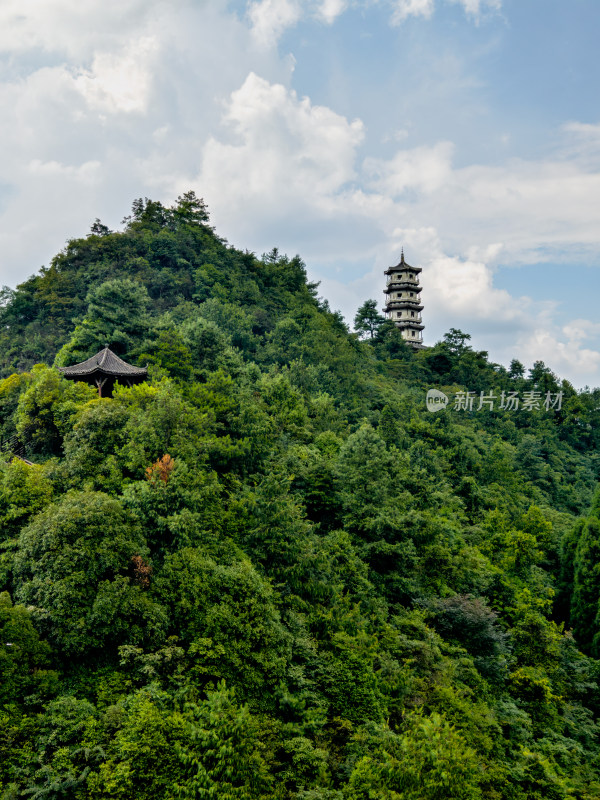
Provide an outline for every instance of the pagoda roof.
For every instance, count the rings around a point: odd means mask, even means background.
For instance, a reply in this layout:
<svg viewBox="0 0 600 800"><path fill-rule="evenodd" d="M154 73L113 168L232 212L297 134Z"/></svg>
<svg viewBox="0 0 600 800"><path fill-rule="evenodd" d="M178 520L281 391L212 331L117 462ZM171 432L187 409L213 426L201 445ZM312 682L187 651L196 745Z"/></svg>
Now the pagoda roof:
<svg viewBox="0 0 600 800"><path fill-rule="evenodd" d="M88 376L99 373L115 377L124 377L129 378L147 376L147 368L142 368L136 367L127 363L114 353L107 346L95 355L80 363L70 366L57 368L65 377L74 378Z"/></svg>
<svg viewBox="0 0 600 800"><path fill-rule="evenodd" d="M400 270L409 269L415 272L421 272L423 268L419 267L415 267L409 264L405 261L404 254L403 250L402 250L400 262L397 265L389 267L385 272L386 275L393 271Z"/></svg>

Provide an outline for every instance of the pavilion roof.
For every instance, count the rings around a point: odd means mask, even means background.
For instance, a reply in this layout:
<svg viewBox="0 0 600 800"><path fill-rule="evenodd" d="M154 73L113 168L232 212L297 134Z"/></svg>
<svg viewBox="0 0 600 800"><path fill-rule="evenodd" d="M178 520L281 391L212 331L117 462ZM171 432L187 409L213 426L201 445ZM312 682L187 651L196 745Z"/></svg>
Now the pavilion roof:
<svg viewBox="0 0 600 800"><path fill-rule="evenodd" d="M59 370L65 377L75 378L81 376L87 376L96 373L101 373L116 377L138 377L147 375L147 368L141 368L130 365L114 353L107 346L95 355L80 363L66 367L60 367Z"/></svg>

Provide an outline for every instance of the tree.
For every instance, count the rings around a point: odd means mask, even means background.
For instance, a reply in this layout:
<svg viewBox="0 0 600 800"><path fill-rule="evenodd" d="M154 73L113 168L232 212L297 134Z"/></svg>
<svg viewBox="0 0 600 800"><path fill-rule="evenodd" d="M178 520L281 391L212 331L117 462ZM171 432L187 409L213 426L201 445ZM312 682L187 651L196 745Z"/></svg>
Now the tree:
<svg viewBox="0 0 600 800"><path fill-rule="evenodd" d="M241 363L240 353L231 347L229 336L214 322L208 319L196 316L186 321L181 327L182 339L190 354L191 362L198 375L203 375L207 372L211 372L223 367L228 367L232 370Z"/></svg>
<svg viewBox="0 0 600 800"><path fill-rule="evenodd" d="M543 361L537 360L529 371L529 380L534 384L535 388L545 394L547 392L558 392L558 381L557 377Z"/></svg>
<svg viewBox="0 0 600 800"><path fill-rule="evenodd" d="M393 446L399 446L401 437L400 430L398 426L398 414L394 412L387 403L382 410L378 428L378 434L384 441L389 448Z"/></svg>
<svg viewBox="0 0 600 800"><path fill-rule="evenodd" d="M51 483L41 466L28 464L21 460L15 459L9 464L0 463L0 541L18 535L20 529L27 522L29 518L49 504L52 494L53 488Z"/></svg>
<svg viewBox="0 0 600 800"><path fill-rule="evenodd" d="M574 555L573 593L571 603L571 623L579 646L586 652L592 651L596 656L600 651L600 574L598 566L600 562L600 517L597 512L600 499L600 489L595 496L591 512L581 530Z"/></svg>
<svg viewBox="0 0 600 800"><path fill-rule="evenodd" d="M235 701L233 691L221 683L199 703L186 703L183 712L168 710L172 700L167 694L151 688L139 691L129 700L122 724L116 734L111 756L88 780L89 797L152 800L156 798L181 798L185 800L260 800L281 795L272 795L273 779L268 773L261 743L261 726L245 706L239 706Z"/></svg>
<svg viewBox="0 0 600 800"><path fill-rule="evenodd" d="M350 528L363 529L368 520L379 513L390 493L395 475L395 459L387 449L384 441L370 425L365 424L348 438L340 450L335 469L337 476L339 497L345 512L344 523Z"/></svg>
<svg viewBox="0 0 600 800"><path fill-rule="evenodd" d="M161 329L154 340L146 343L145 351L139 357L138 361L157 364L167 371L171 376L181 379L189 378L192 370L191 354L181 335L173 325L168 328Z"/></svg>
<svg viewBox="0 0 600 800"><path fill-rule="evenodd" d="M376 300L369 299L365 301L362 306L358 309L354 319L354 326L355 330L360 336L368 336L373 339L381 325L385 322L384 317L380 315L377 309L378 304Z"/></svg>
<svg viewBox="0 0 600 800"><path fill-rule="evenodd" d="M88 776L86 796L98 800L106 798L149 800L156 798L176 798L173 788L184 778L179 749L186 740L186 721L182 713L169 710L169 699L166 693L158 691L156 687L149 687L129 695L111 745L109 758Z"/></svg>
<svg viewBox="0 0 600 800"><path fill-rule="evenodd" d="M393 759L385 771L405 800L475 800L481 796L479 785L483 776L477 755L466 743L463 736L440 715L436 714L424 718L416 713L409 721L409 728L402 738L397 760Z"/></svg>
<svg viewBox="0 0 600 800"><path fill-rule="evenodd" d="M73 419L71 428L65 437L63 446L65 457L63 464L72 487L96 489L106 491L120 491L123 478L124 458L119 458L120 450L130 439L126 427L131 411L124 404L112 402L109 398L95 398L81 407Z"/></svg>
<svg viewBox="0 0 600 800"><path fill-rule="evenodd" d="M492 363L456 328L432 348L410 349L392 319L381 323L374 301L367 302L359 339L307 282L303 262L273 252L262 260L229 246L212 232L202 202L188 193L173 207L137 200L125 231L74 239L39 274L0 298L0 371L0 401L0 542L0 590L9 589L16 605L0 595L0 798L16 798L296 800L555 800L600 798L598 662L578 651L600 652L600 494L585 517L600 471L600 389L578 393L537 362L531 376L514 362L509 370ZM108 343L127 349L126 359L154 360L151 379L103 398L44 365L67 340L64 357L80 361ZM432 383L453 398L460 389L472 392L475 413L428 413L423 397ZM501 393L540 391L540 414L498 409ZM544 389L563 392L562 409L543 410ZM477 409L480 391L496 395L495 410ZM10 457L23 444L36 466ZM552 595L560 578L560 609ZM561 627L573 624L577 639Z"/></svg>
<svg viewBox="0 0 600 800"><path fill-rule="evenodd" d="M247 561L235 562L228 566L218 565L197 548L184 548L166 559L161 575L157 580L156 589L161 599L169 608L172 629L189 649L194 665L191 671L198 683L214 678L224 678L242 688L245 695L268 707L272 702L272 691L283 677L289 654L290 640L282 626L273 603L273 594L269 585Z"/></svg>
<svg viewBox="0 0 600 800"><path fill-rule="evenodd" d="M449 351L454 355L459 357L463 355L466 351L471 349L467 343L471 340L471 335L453 327L444 335L443 340Z"/></svg>
<svg viewBox="0 0 600 800"><path fill-rule="evenodd" d="M203 318L215 323L219 329L229 335L233 346L247 353L256 351L259 341L258 337L253 334L254 318L246 311L235 304L222 302L213 298L202 303L197 309L198 314Z"/></svg>
<svg viewBox="0 0 600 800"><path fill-rule="evenodd" d="M497 680L502 677L506 667L506 659L509 653L507 642L508 637L498 624L498 615L487 606L481 599L467 595L457 595L452 597L441 599L434 603L435 627L444 638L459 641L475 658L475 662L479 670L489 678Z"/></svg>
<svg viewBox="0 0 600 800"><path fill-rule="evenodd" d="M407 731L401 736L389 735L376 754L364 756L357 761L344 793L345 800L364 800L368 798L388 800L478 800L481 796L480 784L484 776L475 751L467 745L462 735L438 713L427 717L414 713L409 715L406 723Z"/></svg>
<svg viewBox="0 0 600 800"><path fill-rule="evenodd" d="M509 378L514 380L523 378L525 369L524 365L520 361L516 359L512 359L510 363L508 374Z"/></svg>
<svg viewBox="0 0 600 800"><path fill-rule="evenodd" d="M103 236L111 235L112 231L104 224L103 224L99 218L96 218L90 229L90 235Z"/></svg>
<svg viewBox="0 0 600 800"><path fill-rule="evenodd" d="M203 198L198 198L193 190L189 190L177 198L177 203L171 210L171 214L177 226L184 224L198 226L208 223L209 219L209 213Z"/></svg>
<svg viewBox="0 0 600 800"><path fill-rule="evenodd" d="M179 752L186 774L179 796L187 800L211 800L214 796L223 800L262 800L267 797L273 797L273 778L267 774L267 765L262 755L260 745L261 729L258 721L253 718L246 706L238 706L235 702L233 692L222 682L208 696L206 700L194 709L189 708L189 715L194 717L192 723L186 730L187 740Z"/></svg>
<svg viewBox="0 0 600 800"><path fill-rule="evenodd" d="M134 581L132 558L138 555L145 556L147 552L138 524L117 500L99 492L73 492L67 494L36 517L20 536L14 567L16 595L20 601L35 607L40 626L66 657L118 645L161 641L165 620L163 611Z"/></svg>
<svg viewBox="0 0 600 800"><path fill-rule="evenodd" d="M80 407L97 396L94 388L81 382L74 382L64 379L57 370L43 365L36 365L31 372L32 379L25 391L20 395L15 416L16 430L20 440L27 448L44 455L58 454L61 449L63 437L69 429L72 418Z"/></svg>
<svg viewBox="0 0 600 800"><path fill-rule="evenodd" d="M44 682L48 682L49 675L41 671L50 665L51 650L47 643L41 640L32 623L32 614L22 605L13 605L7 592L1 592L0 597L0 706L6 703L23 702L25 696L40 688Z"/></svg>
<svg viewBox="0 0 600 800"><path fill-rule="evenodd" d="M375 338L377 346L376 351L380 358L396 359L404 361L411 361L414 357L415 351L408 343L392 320L387 319L378 328L374 338Z"/></svg>
<svg viewBox="0 0 600 800"><path fill-rule="evenodd" d="M124 355L143 339L149 329L149 296L146 287L140 283L127 278L119 278L107 281L90 290L87 296L88 309L83 321L76 327L69 341L60 350L55 361L56 366L66 366L84 360L107 345L118 354Z"/></svg>

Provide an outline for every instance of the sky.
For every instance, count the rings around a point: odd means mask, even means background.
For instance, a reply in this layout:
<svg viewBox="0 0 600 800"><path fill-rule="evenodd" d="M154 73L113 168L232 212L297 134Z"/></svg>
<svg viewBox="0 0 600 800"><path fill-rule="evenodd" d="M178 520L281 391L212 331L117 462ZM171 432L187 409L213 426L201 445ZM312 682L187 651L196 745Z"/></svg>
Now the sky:
<svg viewBox="0 0 600 800"><path fill-rule="evenodd" d="M539 359L578 387L600 385L600 107L600 61L597 44L600 19L599 0L93 0L1 0L0 19L0 283L14 287L48 263L70 238L86 235L95 217L116 230L138 196L169 204L190 188L205 199L218 234L235 246L261 254L274 248L304 258L310 279L320 281L320 294L351 323L358 307L369 297L383 303L384 269L398 262L402 246L408 262L422 267L424 342L433 345L453 326L471 334L471 345L501 364L518 357L528 368Z"/></svg>

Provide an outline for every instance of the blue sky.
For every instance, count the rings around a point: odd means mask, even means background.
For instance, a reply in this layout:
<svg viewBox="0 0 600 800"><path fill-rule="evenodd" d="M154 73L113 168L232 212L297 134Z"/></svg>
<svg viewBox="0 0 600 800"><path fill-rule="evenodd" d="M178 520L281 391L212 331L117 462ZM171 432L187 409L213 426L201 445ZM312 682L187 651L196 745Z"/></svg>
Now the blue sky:
<svg viewBox="0 0 600 800"><path fill-rule="evenodd" d="M68 238L85 234L96 216L116 229L136 196L148 196L168 203L190 187L206 199L217 231L234 245L261 253L274 247L305 258L311 279L321 280L321 293L350 320L366 297L382 299L383 269L398 259L402 245L410 262L423 266L425 341L432 344L453 326L471 333L473 345L504 364L516 356L529 366L539 358L576 385L600 385L600 322L596 310L600 273L600 114L598 109L600 4L593 0L170 0L2 0L0 18L0 283L15 285L48 262Z"/></svg>

